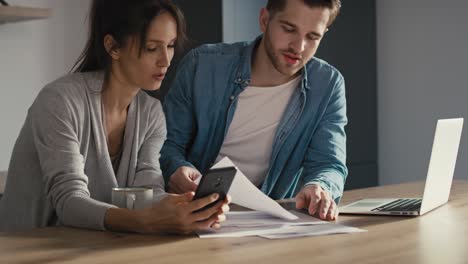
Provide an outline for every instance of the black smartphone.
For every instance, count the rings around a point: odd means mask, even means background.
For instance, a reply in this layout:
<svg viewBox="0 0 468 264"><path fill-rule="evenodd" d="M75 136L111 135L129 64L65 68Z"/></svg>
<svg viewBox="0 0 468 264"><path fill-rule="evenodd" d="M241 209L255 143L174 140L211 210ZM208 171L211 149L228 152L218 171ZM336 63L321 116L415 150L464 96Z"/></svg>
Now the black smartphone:
<svg viewBox="0 0 468 264"><path fill-rule="evenodd" d="M203 175L200 181L195 194L193 200L199 199L210 195L218 192L219 196L218 200L194 212L202 211L215 205L219 200L224 200L229 190L232 183L237 170L235 167L226 167L224 168L212 169Z"/></svg>

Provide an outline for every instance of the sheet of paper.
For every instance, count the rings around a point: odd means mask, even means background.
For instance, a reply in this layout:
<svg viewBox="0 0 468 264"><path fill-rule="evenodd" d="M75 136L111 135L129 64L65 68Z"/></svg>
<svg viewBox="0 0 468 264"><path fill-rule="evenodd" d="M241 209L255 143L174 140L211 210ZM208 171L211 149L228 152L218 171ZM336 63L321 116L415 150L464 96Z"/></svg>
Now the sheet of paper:
<svg viewBox="0 0 468 264"><path fill-rule="evenodd" d="M277 239L324 235L335 234L365 232L365 230L360 229L323 221L313 217L293 211L290 211L297 215L298 219L290 221L273 217L268 214L256 211L248 211L246 212L229 212L226 216L227 218L220 229L198 232L199 238L228 238L252 236L258 236L270 239Z"/></svg>
<svg viewBox="0 0 468 264"><path fill-rule="evenodd" d="M258 236L269 239L278 239L293 238L311 236L315 236L337 234L351 233L368 232L365 230L353 227L350 227L332 223L329 223L321 225L313 225L291 226L283 226L282 228L267 234L265 233Z"/></svg>
<svg viewBox="0 0 468 264"><path fill-rule="evenodd" d="M296 215L292 214L283 208L276 202L266 195L254 185L250 181L242 172L238 169L232 184L230 188L229 194L232 198L232 202L239 205L250 209L259 211L271 214L271 215L290 220L294 220L298 218ZM213 166L213 168L220 168L232 166L236 167L229 158L225 157Z"/></svg>
<svg viewBox="0 0 468 264"><path fill-rule="evenodd" d="M295 215L299 218L292 220L282 219L263 212L255 211L240 211L235 212L228 212L226 215L226 221L221 224L222 225L221 229L198 232L199 238L210 238L233 237L242 237L266 234L264 235L276 233L286 226L313 225L320 225L329 223L316 218L294 211L289 212Z"/></svg>
<svg viewBox="0 0 468 264"><path fill-rule="evenodd" d="M243 237L252 236L265 235L272 234L283 227L283 225L273 225L275 226L254 227L256 228L246 227L222 227L218 230L212 230L196 232L200 238L226 238Z"/></svg>
<svg viewBox="0 0 468 264"><path fill-rule="evenodd" d="M352 233L367 232L367 230L330 223L325 224L311 225L284 225L257 227L253 228L249 227L223 227L219 230L215 230L200 232L198 234L200 238L229 238L253 236L258 236L269 239L279 239L292 238L312 236Z"/></svg>
<svg viewBox="0 0 468 264"><path fill-rule="evenodd" d="M290 225L307 225L324 224L328 223L317 218L295 211L289 211L298 217L297 219L293 220L287 220L276 217L264 212L254 211L236 211L234 212L228 212L226 215L226 221L222 223L222 227L256 227L275 226L287 224Z"/></svg>
<svg viewBox="0 0 468 264"><path fill-rule="evenodd" d="M246 178L244 174L238 169L230 189L229 194L232 198L232 202L244 207L252 209L253 211L231 212L227 213L227 220L222 223L221 229L198 232L199 238L221 238L234 237L259 236L270 239L276 239L309 236L343 233L347 233L364 232L365 230L340 225L323 221L305 214L300 213L296 211L288 211L281 206L262 192ZM213 166L213 168L219 168L235 166L231 160L226 157Z"/></svg>

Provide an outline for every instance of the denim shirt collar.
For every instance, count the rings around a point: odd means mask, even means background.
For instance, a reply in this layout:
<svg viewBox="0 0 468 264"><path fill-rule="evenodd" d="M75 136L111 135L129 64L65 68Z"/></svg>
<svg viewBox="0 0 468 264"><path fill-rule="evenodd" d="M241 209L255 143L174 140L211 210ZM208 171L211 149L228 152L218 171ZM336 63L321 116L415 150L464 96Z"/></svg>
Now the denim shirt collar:
<svg viewBox="0 0 468 264"><path fill-rule="evenodd" d="M236 69L236 73L234 83L239 84L244 88L250 84L251 80L251 70L253 57L255 49L259 45L263 35L259 35L255 40L249 43L249 45L244 48L241 54L240 62L238 68ZM308 66L309 62L304 65L302 71L302 75L303 79L302 80L301 91L310 90L308 79Z"/></svg>
<svg viewBox="0 0 468 264"><path fill-rule="evenodd" d="M245 47L242 51L241 55L240 62L236 70L236 74L235 76L234 83L239 84L244 88L250 84L251 80L251 71L252 71L251 67L253 54L255 49L258 45L259 44L261 39L261 35L254 40L255 41L250 42L248 46Z"/></svg>

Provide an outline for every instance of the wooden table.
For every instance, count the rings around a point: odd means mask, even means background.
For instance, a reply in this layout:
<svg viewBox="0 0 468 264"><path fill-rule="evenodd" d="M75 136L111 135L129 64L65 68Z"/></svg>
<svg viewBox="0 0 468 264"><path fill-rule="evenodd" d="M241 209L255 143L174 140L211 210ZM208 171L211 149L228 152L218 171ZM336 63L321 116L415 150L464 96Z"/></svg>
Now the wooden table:
<svg viewBox="0 0 468 264"><path fill-rule="evenodd" d="M40 229L28 232L0 236L0 263L159 263L279 263L283 264L298 263L438 263L468 263L468 181L454 181L450 200L448 204L421 217L341 216L338 223L368 229L366 233L347 234L280 240L269 240L257 237L222 239L200 239L193 236L159 236L98 232L59 227ZM362 197L394 197L405 196L410 197L419 196L424 188L420 182L350 191L345 193L342 203L346 204Z"/></svg>

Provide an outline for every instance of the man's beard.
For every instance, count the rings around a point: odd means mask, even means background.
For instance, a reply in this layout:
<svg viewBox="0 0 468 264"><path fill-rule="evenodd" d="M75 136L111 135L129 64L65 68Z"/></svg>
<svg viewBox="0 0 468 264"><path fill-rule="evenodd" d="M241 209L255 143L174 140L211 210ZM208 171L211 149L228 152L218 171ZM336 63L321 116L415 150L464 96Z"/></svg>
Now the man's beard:
<svg viewBox="0 0 468 264"><path fill-rule="evenodd" d="M271 63L277 71L283 75L288 76L292 76L296 74L299 70L300 67L292 67L288 69L286 69L287 71L283 69L281 61L281 57L280 57L283 52L285 52L293 54L297 54L297 52L292 49L284 50L280 50L278 56L275 55L275 50L269 37L268 34L264 34L265 51Z"/></svg>

